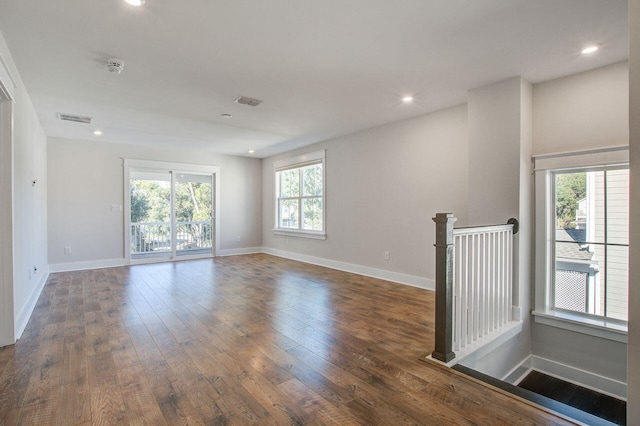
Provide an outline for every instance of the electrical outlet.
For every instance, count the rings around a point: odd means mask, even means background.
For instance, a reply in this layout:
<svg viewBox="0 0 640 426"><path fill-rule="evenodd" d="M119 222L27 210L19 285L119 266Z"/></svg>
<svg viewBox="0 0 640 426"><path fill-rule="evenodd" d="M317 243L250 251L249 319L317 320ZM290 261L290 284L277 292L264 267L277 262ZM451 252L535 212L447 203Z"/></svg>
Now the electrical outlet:
<svg viewBox="0 0 640 426"><path fill-rule="evenodd" d="M237 236L236 238L236 242L237 240L238 242L241 240L241 236Z"/></svg>
<svg viewBox="0 0 640 426"><path fill-rule="evenodd" d="M390 253L389 251L385 251L384 250L383 257L385 261L389 261L390 259Z"/></svg>
<svg viewBox="0 0 640 426"><path fill-rule="evenodd" d="M72 252L71 247L67 246L65 247L64 248L64 254L66 255L70 255Z"/></svg>

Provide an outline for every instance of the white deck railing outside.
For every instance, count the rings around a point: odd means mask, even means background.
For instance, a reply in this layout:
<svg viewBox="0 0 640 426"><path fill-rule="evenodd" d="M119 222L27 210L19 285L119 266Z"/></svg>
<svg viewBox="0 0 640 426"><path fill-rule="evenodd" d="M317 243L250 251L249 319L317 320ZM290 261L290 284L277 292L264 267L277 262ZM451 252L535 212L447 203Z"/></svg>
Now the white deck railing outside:
<svg viewBox="0 0 640 426"><path fill-rule="evenodd" d="M170 222L137 222L131 224L131 254L139 254L171 251L171 226ZM176 222L176 249L181 251L190 250L212 249L213 229L210 221Z"/></svg>

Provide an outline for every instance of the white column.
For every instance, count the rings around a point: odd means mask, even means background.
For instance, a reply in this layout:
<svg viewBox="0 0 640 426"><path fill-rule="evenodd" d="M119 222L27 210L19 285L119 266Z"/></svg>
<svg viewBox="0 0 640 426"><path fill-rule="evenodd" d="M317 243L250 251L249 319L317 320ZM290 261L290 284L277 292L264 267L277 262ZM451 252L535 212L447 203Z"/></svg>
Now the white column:
<svg viewBox="0 0 640 426"><path fill-rule="evenodd" d="M515 316L519 319L519 311L528 312L530 308L532 241L532 204L533 180L531 175L532 135L532 85L519 76L468 92L469 174L468 224L473 226L505 223L512 216L520 221L520 230L513 240L513 254L514 258L512 300L519 309L514 309ZM478 368L490 374L501 374L504 366L517 364L531 352L531 343L528 314L525 320L524 335L493 354L484 366L480 361Z"/></svg>

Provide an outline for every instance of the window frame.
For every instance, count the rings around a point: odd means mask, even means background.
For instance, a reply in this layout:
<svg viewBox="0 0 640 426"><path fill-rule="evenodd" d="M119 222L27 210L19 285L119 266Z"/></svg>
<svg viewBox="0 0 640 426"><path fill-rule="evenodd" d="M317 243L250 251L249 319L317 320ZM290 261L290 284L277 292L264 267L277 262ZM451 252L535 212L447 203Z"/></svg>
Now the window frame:
<svg viewBox="0 0 640 426"><path fill-rule="evenodd" d="M572 311L554 307L555 255L555 178L556 174L583 171L609 170L629 167L629 155L628 146L565 153L540 155L534 157L535 215L535 293L533 314L535 322L578 332L620 342L627 342L627 322L610 318Z"/></svg>
<svg viewBox="0 0 640 426"><path fill-rule="evenodd" d="M274 215L275 221L273 230L274 234L289 236L325 240L327 235L326 232L327 227L326 222L326 167L325 150L321 150L284 159L274 162ZM313 196L311 197L302 195L302 186L300 189L300 195L297 197L280 197L280 187L278 177L278 172L294 169L298 169L315 164L322 164L322 192L321 196ZM322 202L322 230L310 230L302 229L303 220L302 215L302 200L308 198L320 198ZM299 214L298 228L280 228L280 200L284 199L295 199L299 200L299 206L298 210Z"/></svg>

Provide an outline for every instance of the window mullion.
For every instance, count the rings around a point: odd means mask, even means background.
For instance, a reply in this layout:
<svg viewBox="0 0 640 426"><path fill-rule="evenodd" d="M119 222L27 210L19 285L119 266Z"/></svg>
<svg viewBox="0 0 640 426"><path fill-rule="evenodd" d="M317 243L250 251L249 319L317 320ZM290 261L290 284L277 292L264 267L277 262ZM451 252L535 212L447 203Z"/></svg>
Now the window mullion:
<svg viewBox="0 0 640 426"><path fill-rule="evenodd" d="M556 249L557 243L554 241L557 239L556 234L557 223L556 212L556 180L557 176L556 173L550 173L551 177L550 193L548 200L551 205L551 207L546 220L551 222L551 232L553 232L553 243L549 245L549 249L548 260L551 265L550 270L551 270L550 274L551 284L548 288L551 294L549 296L548 300L550 300L550 307L555 310L556 308L556 288L557 274Z"/></svg>
<svg viewBox="0 0 640 426"><path fill-rule="evenodd" d="M303 173L303 168L299 168L299 182L298 205L298 229L303 229L302 220L303 220L302 205L302 196L304 193L303 184L304 178L303 180L304 171Z"/></svg>
<svg viewBox="0 0 640 426"><path fill-rule="evenodd" d="M604 263L605 267L604 280L604 311L603 313L606 318L608 315L608 277L609 273L608 254L608 214L607 175L607 170L603 170L604 200L604 243Z"/></svg>

